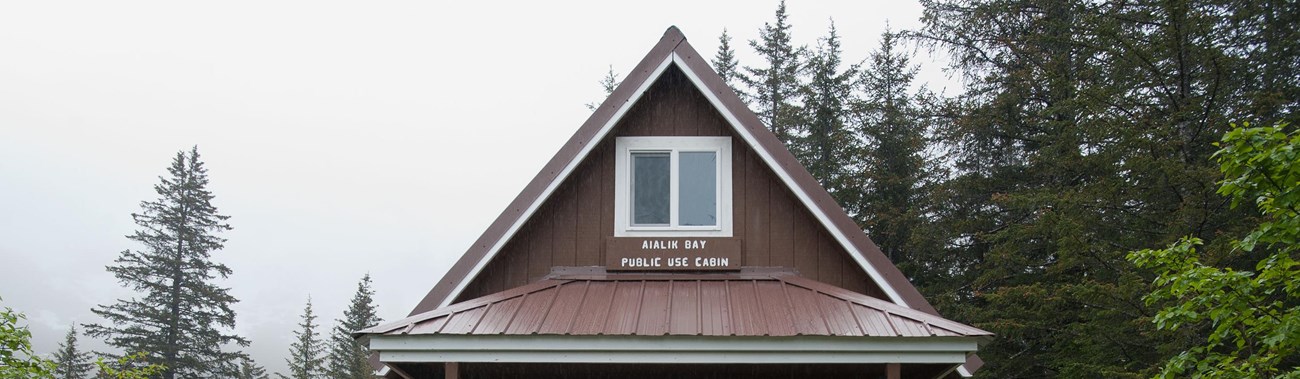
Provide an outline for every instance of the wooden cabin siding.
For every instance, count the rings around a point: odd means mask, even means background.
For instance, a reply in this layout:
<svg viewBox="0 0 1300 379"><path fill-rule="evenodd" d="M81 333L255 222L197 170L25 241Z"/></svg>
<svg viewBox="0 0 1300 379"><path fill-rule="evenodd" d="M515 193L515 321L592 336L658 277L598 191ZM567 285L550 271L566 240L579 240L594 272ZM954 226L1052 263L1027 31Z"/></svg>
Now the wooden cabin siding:
<svg viewBox="0 0 1300 379"><path fill-rule="evenodd" d="M743 266L771 266L794 267L802 276L874 297L886 299L879 287L853 262L848 260L849 255L818 222L752 149L732 133L726 122L680 71L671 66L614 128L611 136L607 136L543 204L454 302L464 301L540 280L548 274L552 266L604 266L605 238L614 235L614 136L732 136L733 236L743 239Z"/></svg>

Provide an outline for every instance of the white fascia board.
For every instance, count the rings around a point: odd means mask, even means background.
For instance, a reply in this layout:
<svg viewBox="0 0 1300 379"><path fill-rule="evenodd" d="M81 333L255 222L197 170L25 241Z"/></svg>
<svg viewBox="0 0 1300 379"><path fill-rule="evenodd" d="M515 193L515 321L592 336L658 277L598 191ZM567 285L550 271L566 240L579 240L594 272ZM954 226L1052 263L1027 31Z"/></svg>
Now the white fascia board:
<svg viewBox="0 0 1300 379"><path fill-rule="evenodd" d="M896 351L961 351L972 352L978 349L979 337L879 337L815 336L760 336L749 337L727 336L618 336L596 335L489 335L438 334L418 335L373 335L370 344L371 350L542 350L553 349L603 351L644 351L663 350L686 351L818 351L827 352Z"/></svg>
<svg viewBox="0 0 1300 379"><path fill-rule="evenodd" d="M681 69L696 87L724 117L733 128L777 175L815 217L820 221L823 226L846 250L858 254L850 254L853 258L882 289L893 302L908 308L912 308L902 297L884 278L883 274L867 261L846 236L831 221L827 214L814 204L811 198L775 160L770 153L761 148L755 137L742 126L737 118L729 109L725 107L715 94L708 90L698 76L684 63L676 63L677 67ZM675 51L670 55L674 62L683 61Z"/></svg>
<svg viewBox="0 0 1300 379"><path fill-rule="evenodd" d="M523 225L589 154L618 122L661 75L673 61L671 56L664 59L635 91L628 100L621 104L614 114L590 140L586 142L579 152L547 186L537 198L495 243L488 252L457 285L437 308L447 307L486 266Z"/></svg>
<svg viewBox="0 0 1300 379"><path fill-rule="evenodd" d="M954 364L964 363L967 355L978 348L977 337L839 337L815 336L776 337L643 336L499 335L402 335L372 337L370 349L379 352L383 362L527 362L610 363L931 363Z"/></svg>
<svg viewBox="0 0 1300 379"><path fill-rule="evenodd" d="M386 362L477 362L500 363L646 363L669 364L874 364L893 363L916 364L956 364L965 360L965 354L960 352L864 353L789 352L779 351L749 352L740 353L730 352L685 352L663 351L646 352L642 351L597 352L591 351L574 352L549 350L541 351L380 351L380 360Z"/></svg>

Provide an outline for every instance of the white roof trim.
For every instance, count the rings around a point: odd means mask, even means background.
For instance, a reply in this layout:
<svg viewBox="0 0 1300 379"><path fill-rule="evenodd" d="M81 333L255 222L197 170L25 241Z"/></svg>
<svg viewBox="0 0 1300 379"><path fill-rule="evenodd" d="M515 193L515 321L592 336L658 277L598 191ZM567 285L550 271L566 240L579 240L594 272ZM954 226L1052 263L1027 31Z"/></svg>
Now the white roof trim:
<svg viewBox="0 0 1300 379"><path fill-rule="evenodd" d="M524 351L511 350L503 351L404 351L380 352L380 359L387 362L438 362L537 363L639 363L676 364L873 364L895 363L914 364L959 364L953 361L964 361L967 354L959 352L857 352L835 353L797 351L725 352L695 352L685 353L672 351L634 352L610 351L588 351L546 350Z"/></svg>
<svg viewBox="0 0 1300 379"><path fill-rule="evenodd" d="M438 307L447 307L486 266L523 225L589 154L671 64L675 64L690 79L692 83L724 117L734 130L764 161L791 191L845 249L856 254L850 254L854 260L880 287L893 303L912 308L884 277L831 221L827 214L815 205L808 194L801 189L790 176L741 124L738 119L712 92L708 91L696 73L683 63L677 63L684 60L674 51L665 58L636 90L628 100L621 104L614 114L550 183L538 197L494 244L488 252L456 286Z"/></svg>
<svg viewBox="0 0 1300 379"><path fill-rule="evenodd" d="M546 335L510 336L504 335L404 335L371 337L371 350L379 352L382 362L511 362L534 363L735 363L758 364L787 363L857 363L960 364L965 362L967 355L978 348L978 337L940 337L924 338L902 337L870 337L854 338L813 336L795 337L734 337L726 338L694 336L592 336Z"/></svg>

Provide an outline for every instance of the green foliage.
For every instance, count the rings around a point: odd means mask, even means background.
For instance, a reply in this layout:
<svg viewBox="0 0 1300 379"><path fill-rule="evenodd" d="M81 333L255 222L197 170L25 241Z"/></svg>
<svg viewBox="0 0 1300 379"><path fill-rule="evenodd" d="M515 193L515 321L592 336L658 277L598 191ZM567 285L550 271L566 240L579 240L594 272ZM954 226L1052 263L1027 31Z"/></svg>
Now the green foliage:
<svg viewBox="0 0 1300 379"><path fill-rule="evenodd" d="M1300 378L1300 264L1296 260L1300 252L1300 139L1300 133L1286 131L1286 124L1269 127L1251 127L1246 124L1225 134L1215 157L1224 175L1218 192L1231 199L1233 206L1245 203L1254 205L1263 217L1258 226L1231 246L1236 253L1263 252L1262 257L1250 271L1206 263L1195 247L1203 244L1199 238L1185 238L1164 249L1147 249L1130 253L1128 258L1141 268L1152 270L1157 274L1151 294L1145 298L1147 303L1163 305L1153 320L1158 329L1176 330L1208 323L1203 342L1176 355L1165 364L1158 378Z"/></svg>
<svg viewBox="0 0 1300 379"><path fill-rule="evenodd" d="M617 87L622 82L618 75L613 69L612 65L611 65L605 77L603 77L599 83L603 89L605 97L607 97L612 94ZM587 103L586 106L589 110L594 111L600 106L600 102Z"/></svg>
<svg viewBox="0 0 1300 379"><path fill-rule="evenodd" d="M125 355L119 358L114 362L105 362L103 358L98 358L94 364L100 369L97 378L106 379L153 379L165 373L166 369L162 364L154 363L149 363L149 354L144 352L137 352L137 353Z"/></svg>
<svg viewBox="0 0 1300 379"><path fill-rule="evenodd" d="M327 377L333 379L369 379L373 374L374 369L369 365L370 349L351 336L354 332L377 325L383 320L376 315L376 305L373 300L374 292L372 288L370 274L365 274L358 284L357 290L348 308L345 312L342 319L336 320L337 324L330 338Z"/></svg>
<svg viewBox="0 0 1300 379"><path fill-rule="evenodd" d="M725 28L719 38L719 48L712 62L713 67L726 84L734 91L743 98L744 95L737 85L744 81L743 74L738 71L738 62L733 49L730 44L732 39Z"/></svg>
<svg viewBox="0 0 1300 379"><path fill-rule="evenodd" d="M164 368L161 378L219 376L233 375L235 361L244 353L223 351L223 345L231 344L247 346L249 340L224 331L235 327L235 313L231 307L237 300L225 289L213 283L218 277L224 279L232 273L229 267L211 260L211 253L223 248L225 240L214 234L231 229L226 221L230 216L220 215L211 202L214 196L208 189L207 171L195 147L188 152L178 152L168 170L169 177L160 177L160 183L154 186L159 199L141 202L141 213L131 214L139 229L127 238L144 246L143 250L124 250L108 269L122 285L139 292L141 296L118 300L115 304L99 306L91 310L109 323L85 325L87 335L106 338L107 343L124 351L150 353Z"/></svg>
<svg viewBox="0 0 1300 379"><path fill-rule="evenodd" d="M859 162L860 144L856 135L848 126L849 111L848 106L852 101L853 80L857 73L857 65L852 65L841 71L842 60L841 42L833 22L825 38L820 39L818 48L810 54L804 67L810 78L809 82L801 86L800 90L805 101L803 109L806 114L800 118L806 121L806 132L796 137L788 145L790 149L806 168L834 195L852 195L844 187L846 176L855 172L845 169ZM839 199L842 204L846 199Z"/></svg>
<svg viewBox="0 0 1300 379"><path fill-rule="evenodd" d="M250 359L245 358L240 360L238 370L235 376L236 379L268 379L269 377L264 367L258 365Z"/></svg>
<svg viewBox="0 0 1300 379"><path fill-rule="evenodd" d="M855 178L849 178L846 192L858 187L858 200L844 204L887 256L915 282L924 275L923 264L928 258L920 255L942 252L940 246L926 246L924 235L942 235L915 233L924 228L927 221L923 215L927 201L922 197L930 188L924 188L935 166L927 164L925 152L929 127L926 123L928 118L921 110L922 102L930 99L922 93L913 92L912 86L918 69L901 50L901 40L887 29L881 36L879 47L870 53L859 80L861 97L852 104L857 130L863 141L862 164Z"/></svg>
<svg viewBox="0 0 1300 379"><path fill-rule="evenodd" d="M320 334L317 330L319 326L315 321L318 316L314 316L311 300L309 296L301 318L302 322L298 324L300 329L294 333L297 340L290 345L289 358L285 358L291 373L287 376L276 372L277 377L283 379L314 379L322 377L325 373L324 361L325 347L321 341Z"/></svg>
<svg viewBox="0 0 1300 379"><path fill-rule="evenodd" d="M802 126L800 103L800 89L799 72L802 65L800 57L804 49L793 47L791 37L791 26L787 21L788 17L784 0L782 0L775 13L775 23L766 23L760 30L760 40L752 40L748 43L766 63L766 67L758 68L746 66L747 75L740 77L741 81L750 88L751 107L756 110L760 118L782 142L790 144Z"/></svg>
<svg viewBox="0 0 1300 379"><path fill-rule="evenodd" d="M22 314L6 306L0 313L0 378L24 379L29 378L52 378L55 367L53 362L39 357L33 352L31 342L31 334L27 327L18 325L26 317Z"/></svg>
<svg viewBox="0 0 1300 379"><path fill-rule="evenodd" d="M1247 123L1240 127L1229 131L1218 145L1222 149L1214 155L1224 175L1218 193L1231 198L1234 208L1243 202L1253 202L1265 220L1241 242L1241 250L1252 251L1259 244L1282 249L1296 249L1300 235L1300 183L1300 133L1293 131L1288 132L1288 124L1284 123L1269 127L1252 127Z"/></svg>
<svg viewBox="0 0 1300 379"><path fill-rule="evenodd" d="M80 350L77 345L77 332L75 326L71 326L65 338L64 342L60 344L59 348L55 353L52 359L56 366L55 378L60 379L82 379L90 377L93 372L95 366L91 359L91 354L87 352Z"/></svg>
<svg viewBox="0 0 1300 379"><path fill-rule="evenodd" d="M1188 234L1204 241L1209 251L1224 251L1233 236L1245 232L1256 215L1250 209L1233 209L1214 191L1221 174L1210 160L1215 138L1226 131L1229 119L1241 114L1275 114L1286 120L1300 96L1290 85L1258 86L1267 71L1293 72L1294 59L1250 60L1259 50L1278 49L1294 51L1295 42L1268 36L1265 28L1247 28L1232 20L1294 15L1294 2L1247 2L1202 0L1095 2L1072 0L927 0L922 29L907 34L910 39L951 55L953 70L966 80L964 91L941 108L938 136L952 171L929 200L937 227L927 230L940 236L950 260L938 260L925 271L943 273L922 289L947 317L973 323L999 336L979 353L988 363L978 374L988 377L1137 377L1155 373L1164 361L1186 349L1197 327L1159 331L1151 321L1155 311L1141 300L1149 291L1150 277L1125 259L1127 252L1165 246ZM1253 100L1277 90L1286 100L1263 108ZM1221 258L1235 266L1256 258L1253 253Z"/></svg>

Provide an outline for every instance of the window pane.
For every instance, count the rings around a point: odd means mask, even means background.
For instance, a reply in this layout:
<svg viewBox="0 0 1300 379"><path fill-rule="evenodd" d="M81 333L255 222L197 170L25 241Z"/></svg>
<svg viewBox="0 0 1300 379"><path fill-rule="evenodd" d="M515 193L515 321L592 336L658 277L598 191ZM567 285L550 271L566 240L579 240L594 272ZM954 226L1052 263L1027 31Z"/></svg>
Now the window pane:
<svg viewBox="0 0 1300 379"><path fill-rule="evenodd" d="M683 226L717 226L717 165L715 152L680 152L679 157L680 162L679 173L679 224Z"/></svg>
<svg viewBox="0 0 1300 379"><path fill-rule="evenodd" d="M669 225L670 195L670 154L666 152L654 152L652 153L633 153L632 198L633 204L632 225Z"/></svg>

